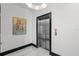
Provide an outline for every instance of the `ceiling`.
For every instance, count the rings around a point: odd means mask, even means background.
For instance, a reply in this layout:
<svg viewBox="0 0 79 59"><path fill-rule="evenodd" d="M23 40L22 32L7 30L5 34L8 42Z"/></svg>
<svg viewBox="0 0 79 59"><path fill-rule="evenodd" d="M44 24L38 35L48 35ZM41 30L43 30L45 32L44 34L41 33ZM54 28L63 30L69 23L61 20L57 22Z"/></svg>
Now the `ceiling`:
<svg viewBox="0 0 79 59"><path fill-rule="evenodd" d="M33 11L36 11L30 8L24 3L13 3L13 4L26 9ZM35 5L39 5L43 3L41 3L32 3Z"/></svg>
<svg viewBox="0 0 79 59"><path fill-rule="evenodd" d="M24 3L13 3L13 4L26 9L28 8L26 4Z"/></svg>
<svg viewBox="0 0 79 59"><path fill-rule="evenodd" d="M27 9L31 11L37 11L30 8L24 3L11 3L22 8ZM40 3L34 3L32 4L38 5L42 4ZM0 14L1 12L1 3L0 5ZM48 3L48 5L49 5L49 4Z"/></svg>

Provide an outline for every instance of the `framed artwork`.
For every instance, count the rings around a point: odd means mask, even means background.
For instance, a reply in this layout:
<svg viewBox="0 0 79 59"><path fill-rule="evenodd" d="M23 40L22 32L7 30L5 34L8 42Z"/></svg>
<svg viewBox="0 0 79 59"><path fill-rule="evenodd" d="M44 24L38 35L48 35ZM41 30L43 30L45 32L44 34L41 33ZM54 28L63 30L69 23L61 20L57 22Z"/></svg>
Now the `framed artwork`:
<svg viewBox="0 0 79 59"><path fill-rule="evenodd" d="M22 35L26 34L26 19L25 18L13 17L12 16L13 24L13 35Z"/></svg>

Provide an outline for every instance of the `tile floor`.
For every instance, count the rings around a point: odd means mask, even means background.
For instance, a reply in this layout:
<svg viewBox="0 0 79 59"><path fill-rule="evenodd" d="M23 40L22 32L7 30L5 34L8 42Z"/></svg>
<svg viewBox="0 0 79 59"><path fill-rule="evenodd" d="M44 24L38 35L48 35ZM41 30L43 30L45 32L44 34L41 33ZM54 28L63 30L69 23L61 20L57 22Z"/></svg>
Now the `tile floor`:
<svg viewBox="0 0 79 59"><path fill-rule="evenodd" d="M50 56L49 53L49 51L44 49L40 47L41 48L36 48L32 46L25 48L15 52L11 53L5 56Z"/></svg>

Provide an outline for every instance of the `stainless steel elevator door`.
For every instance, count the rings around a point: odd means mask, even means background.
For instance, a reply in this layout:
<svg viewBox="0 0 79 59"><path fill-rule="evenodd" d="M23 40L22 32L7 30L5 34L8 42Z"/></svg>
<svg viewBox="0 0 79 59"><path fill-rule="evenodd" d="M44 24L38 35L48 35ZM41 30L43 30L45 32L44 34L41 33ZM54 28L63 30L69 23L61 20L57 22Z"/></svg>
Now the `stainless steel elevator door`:
<svg viewBox="0 0 79 59"><path fill-rule="evenodd" d="M44 19L46 20L42 20L38 21L38 45L43 48L49 50L49 19Z"/></svg>

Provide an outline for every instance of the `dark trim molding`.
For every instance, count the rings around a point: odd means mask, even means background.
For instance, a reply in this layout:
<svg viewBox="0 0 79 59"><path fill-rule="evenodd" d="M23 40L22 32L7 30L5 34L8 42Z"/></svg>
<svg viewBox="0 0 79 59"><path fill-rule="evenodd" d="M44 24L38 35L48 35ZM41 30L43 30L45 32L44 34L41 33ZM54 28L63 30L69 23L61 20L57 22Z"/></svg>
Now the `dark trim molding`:
<svg viewBox="0 0 79 59"><path fill-rule="evenodd" d="M32 46L36 47L37 48L38 48L37 45L36 45L32 43Z"/></svg>
<svg viewBox="0 0 79 59"><path fill-rule="evenodd" d="M60 56L60 55L53 52L50 52L50 55L53 56Z"/></svg>
<svg viewBox="0 0 79 59"><path fill-rule="evenodd" d="M15 52L24 48L31 46L37 47L35 44L32 43L22 46L9 50L1 53L0 52L0 56L3 56L9 54L13 52Z"/></svg>
<svg viewBox="0 0 79 59"><path fill-rule="evenodd" d="M13 49L0 53L0 56L4 56L13 52L15 52L22 49L30 46L34 46L34 47L38 48L37 45L36 45L32 43L30 43L30 44L19 47ZM55 54L57 53L50 52L50 55L53 56L61 56L57 54Z"/></svg>

